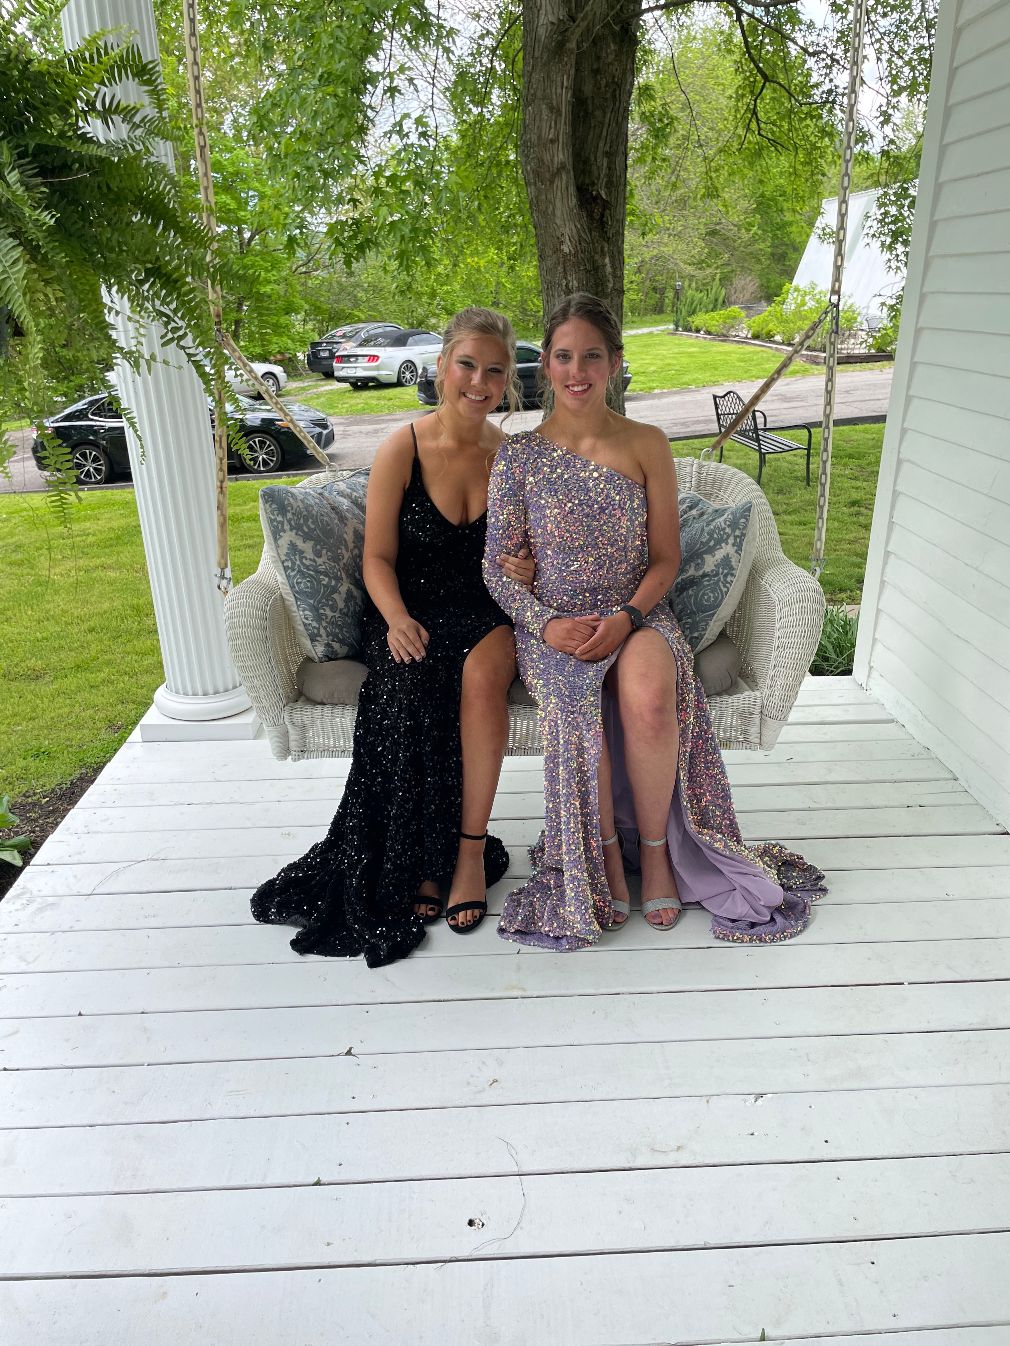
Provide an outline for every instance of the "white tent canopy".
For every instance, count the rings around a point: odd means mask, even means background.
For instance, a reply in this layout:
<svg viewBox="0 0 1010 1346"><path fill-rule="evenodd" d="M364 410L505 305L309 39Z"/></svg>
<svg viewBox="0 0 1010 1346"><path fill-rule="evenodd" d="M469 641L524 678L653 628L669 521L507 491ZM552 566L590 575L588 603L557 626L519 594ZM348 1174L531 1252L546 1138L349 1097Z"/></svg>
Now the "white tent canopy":
<svg viewBox="0 0 1010 1346"><path fill-rule="evenodd" d="M864 324L871 329L881 325L883 305L900 293L905 281L904 273L891 270L878 242L871 237L868 228L878 195L875 189L851 194L849 209L844 278L844 300L853 303L860 311ZM834 244L833 234L837 212L837 197L823 200L820 214L798 266L793 283L798 286L815 285L826 292L830 288Z"/></svg>

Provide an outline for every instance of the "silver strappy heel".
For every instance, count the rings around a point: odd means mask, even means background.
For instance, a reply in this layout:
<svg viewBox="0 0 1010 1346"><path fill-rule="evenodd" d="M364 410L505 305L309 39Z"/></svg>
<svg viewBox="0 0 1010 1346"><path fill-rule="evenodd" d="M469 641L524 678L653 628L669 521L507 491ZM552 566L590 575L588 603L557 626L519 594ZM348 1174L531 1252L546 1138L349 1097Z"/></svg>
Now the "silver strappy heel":
<svg viewBox="0 0 1010 1346"><path fill-rule="evenodd" d="M622 927L630 915L630 902L611 897L611 905L613 911L624 916L624 921L611 921L603 928L608 929L614 929ZM615 832L610 838L601 839L602 845L607 846L617 843L619 839L619 833Z"/></svg>
<svg viewBox="0 0 1010 1346"><path fill-rule="evenodd" d="M646 921L652 929L663 931L671 930L675 927L683 909L677 898L672 896L656 898L641 902L643 918L654 912L665 911L671 911L676 913L675 919L669 924L657 924ZM650 840L640 836L639 841L642 846L655 847L664 846L668 842L665 836L657 840Z"/></svg>

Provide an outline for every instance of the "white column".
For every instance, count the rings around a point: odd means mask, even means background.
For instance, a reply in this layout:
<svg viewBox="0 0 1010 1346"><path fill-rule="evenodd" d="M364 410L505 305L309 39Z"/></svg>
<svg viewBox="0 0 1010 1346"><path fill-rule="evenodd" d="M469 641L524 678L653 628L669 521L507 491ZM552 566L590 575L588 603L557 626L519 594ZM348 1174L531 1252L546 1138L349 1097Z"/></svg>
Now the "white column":
<svg viewBox="0 0 1010 1346"><path fill-rule="evenodd" d="M229 656L224 635L222 597L215 584L216 546L214 452L206 394L199 379L178 348L165 344L160 329L146 326L142 336L144 352L158 362L138 373L120 364L115 372L120 399L132 410L141 433L142 447L129 427L127 433L133 478L166 680L154 694L154 710L140 724L145 739L251 737L259 727ZM152 0L71 0L62 13L64 43L68 50L96 31L122 29L132 34L145 60L160 61ZM118 340L126 347L136 340L136 326L127 306L117 301L113 328ZM172 167L171 148L165 145L158 156ZM238 716L227 725L211 723Z"/></svg>

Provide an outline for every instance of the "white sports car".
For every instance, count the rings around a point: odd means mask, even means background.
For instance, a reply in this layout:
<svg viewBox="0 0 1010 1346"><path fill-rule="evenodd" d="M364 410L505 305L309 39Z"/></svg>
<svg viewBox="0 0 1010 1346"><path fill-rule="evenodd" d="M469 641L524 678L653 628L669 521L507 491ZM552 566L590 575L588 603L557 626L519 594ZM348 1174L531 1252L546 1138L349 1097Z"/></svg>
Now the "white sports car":
<svg viewBox="0 0 1010 1346"><path fill-rule="evenodd" d="M334 376L337 381L348 383L354 388L362 388L373 382L413 387L418 381L420 371L426 363L434 363L442 348L442 338L436 334L422 329L406 329L375 337L368 346L358 346L337 353L334 357Z"/></svg>
<svg viewBox="0 0 1010 1346"><path fill-rule="evenodd" d="M275 395L286 385L288 378L282 367L272 363L250 361L251 366ZM241 394L252 397L261 397L259 389L251 385L237 366L228 365L226 375L227 381L232 389Z"/></svg>

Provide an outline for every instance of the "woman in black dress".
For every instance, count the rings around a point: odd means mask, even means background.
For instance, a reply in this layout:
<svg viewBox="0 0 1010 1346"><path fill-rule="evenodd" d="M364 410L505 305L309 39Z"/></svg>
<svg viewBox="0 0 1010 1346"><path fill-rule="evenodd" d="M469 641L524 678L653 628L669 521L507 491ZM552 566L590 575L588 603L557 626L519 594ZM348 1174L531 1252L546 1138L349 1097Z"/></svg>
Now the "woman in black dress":
<svg viewBox="0 0 1010 1346"><path fill-rule="evenodd" d="M503 844L485 833L507 740L507 692L516 672L512 623L487 593L482 577L489 472L503 434L486 419L507 392L516 404L515 338L508 320L488 309L467 309L450 321L438 364L439 407L435 414L394 432L377 451L368 487L363 572L368 593L361 646L369 672L360 694L351 765L343 798L326 837L255 892L251 911L258 921L301 926L290 946L300 953L363 957L372 968L407 956L444 911L450 928L459 934L474 931L486 912L486 888L504 875L509 860ZM533 562L524 554L500 559L504 572L525 585L532 582Z"/></svg>

